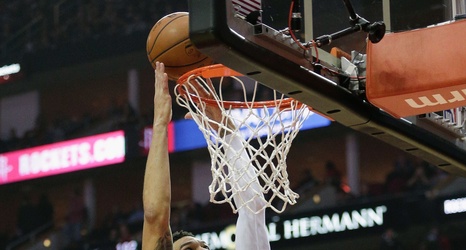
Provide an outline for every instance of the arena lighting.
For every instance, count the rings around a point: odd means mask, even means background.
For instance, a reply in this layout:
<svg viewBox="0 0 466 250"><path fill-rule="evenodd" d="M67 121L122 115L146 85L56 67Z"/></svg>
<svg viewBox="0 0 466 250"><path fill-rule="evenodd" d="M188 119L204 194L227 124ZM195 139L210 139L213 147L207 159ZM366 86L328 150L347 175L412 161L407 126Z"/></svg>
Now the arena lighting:
<svg viewBox="0 0 466 250"><path fill-rule="evenodd" d="M139 245L137 241L133 240L129 241L121 242L119 242L115 247L116 250L137 250Z"/></svg>
<svg viewBox="0 0 466 250"><path fill-rule="evenodd" d="M49 238L45 238L47 239L44 239L43 244L44 247L46 248L50 248L52 243L50 239Z"/></svg>
<svg viewBox="0 0 466 250"><path fill-rule="evenodd" d="M5 76L13 74L19 73L21 69L20 64L10 64L12 65L7 65L0 67L0 76Z"/></svg>
<svg viewBox="0 0 466 250"><path fill-rule="evenodd" d="M447 215L452 214L462 213L466 212L466 198L458 198L454 199L449 199L444 201L443 204L444 213Z"/></svg>
<svg viewBox="0 0 466 250"><path fill-rule="evenodd" d="M24 74L23 70L21 68L20 64L16 63L16 64L5 65L1 67L0 68L0 84L3 84L12 82L18 80L22 78Z"/></svg>
<svg viewBox="0 0 466 250"><path fill-rule="evenodd" d="M15 182L72 172L87 169L119 163L123 162L125 158L125 140L124 131L118 131L107 133L56 143L0 154L0 185Z"/></svg>

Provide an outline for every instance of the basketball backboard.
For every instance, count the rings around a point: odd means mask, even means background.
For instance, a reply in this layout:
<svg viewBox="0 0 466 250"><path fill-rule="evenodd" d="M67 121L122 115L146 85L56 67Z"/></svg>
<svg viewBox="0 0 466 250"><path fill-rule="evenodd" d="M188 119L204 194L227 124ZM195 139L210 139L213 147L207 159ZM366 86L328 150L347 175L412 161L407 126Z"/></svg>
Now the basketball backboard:
<svg viewBox="0 0 466 250"><path fill-rule="evenodd" d="M237 14L237 7L229 0L190 0L190 38L200 51L210 56L216 61L310 106L315 110L333 119L340 124L378 139L425 160L438 167L456 175L466 176L466 153L463 133L452 132L450 127L440 125L432 120L446 119L446 114L440 113L425 114L399 119L392 116L367 101L362 77L357 79L358 88L351 88L351 81L333 72L341 72L344 61L330 52L330 47L323 46L305 51L285 32L290 1L275 1L262 0L262 22L254 25L247 22L243 16ZM355 1L354 11L371 24L376 21L384 21L388 29L396 31L421 27L452 19L455 10L457 15L463 1L417 0L409 1L395 0ZM299 35L304 42L338 32L350 26L348 1L330 0L301 1L304 24L303 30ZM331 40L332 47L337 46L348 52L356 51L354 59L361 55L364 63L364 57L367 33L357 30L353 30L344 36ZM312 63L318 54L320 64Z"/></svg>

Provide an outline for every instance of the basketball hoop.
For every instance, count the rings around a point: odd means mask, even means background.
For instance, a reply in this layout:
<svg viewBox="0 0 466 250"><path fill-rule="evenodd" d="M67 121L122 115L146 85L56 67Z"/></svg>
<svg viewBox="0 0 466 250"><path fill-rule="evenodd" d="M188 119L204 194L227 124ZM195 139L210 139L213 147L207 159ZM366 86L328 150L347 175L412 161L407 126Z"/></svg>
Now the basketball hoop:
<svg viewBox="0 0 466 250"><path fill-rule="evenodd" d="M274 90L266 89L270 95L269 99L262 98L264 86L222 65L218 64L195 69L180 77L175 88L176 100L179 105L188 109L190 114L201 130L207 142L211 160L211 169L213 180L209 187L210 201L214 203L229 203L235 213L242 207L246 207L254 213L258 213L268 207L278 213L283 212L288 204L294 205L299 195L291 190L287 171L286 158L292 143L303 123L311 113L307 106ZM231 90L236 86L236 91Z"/></svg>

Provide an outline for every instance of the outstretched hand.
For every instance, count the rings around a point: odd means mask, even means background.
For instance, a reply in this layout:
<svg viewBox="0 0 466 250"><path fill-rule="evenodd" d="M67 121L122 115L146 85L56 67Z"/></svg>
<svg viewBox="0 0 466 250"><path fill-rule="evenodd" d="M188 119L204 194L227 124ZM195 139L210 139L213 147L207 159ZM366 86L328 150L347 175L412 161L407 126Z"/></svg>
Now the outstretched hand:
<svg viewBox="0 0 466 250"><path fill-rule="evenodd" d="M154 107L154 125L160 125L167 126L171 120L172 116L172 102L168 87L168 77L165 72L165 68L164 64L160 62L156 62L155 79L155 84Z"/></svg>

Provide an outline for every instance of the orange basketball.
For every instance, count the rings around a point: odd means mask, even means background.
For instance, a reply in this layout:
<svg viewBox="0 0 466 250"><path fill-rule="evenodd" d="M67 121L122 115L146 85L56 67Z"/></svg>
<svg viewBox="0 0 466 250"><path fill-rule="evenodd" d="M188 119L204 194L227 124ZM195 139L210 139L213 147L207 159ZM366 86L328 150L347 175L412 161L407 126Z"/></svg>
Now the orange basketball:
<svg viewBox="0 0 466 250"><path fill-rule="evenodd" d="M212 59L198 51L191 42L189 38L189 16L187 12L175 12L162 18L154 25L149 34L147 40L146 49L149 61L155 70L155 61L163 62L169 79L176 80L185 73L196 68L212 64Z"/></svg>

